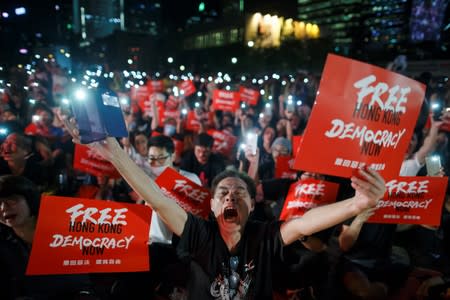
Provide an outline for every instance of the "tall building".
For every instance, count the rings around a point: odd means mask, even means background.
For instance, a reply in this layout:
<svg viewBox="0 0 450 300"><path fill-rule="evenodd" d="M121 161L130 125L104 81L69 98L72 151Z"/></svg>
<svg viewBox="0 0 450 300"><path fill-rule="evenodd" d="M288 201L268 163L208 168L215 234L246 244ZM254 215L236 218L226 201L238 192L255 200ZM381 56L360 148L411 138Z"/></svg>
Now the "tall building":
<svg viewBox="0 0 450 300"><path fill-rule="evenodd" d="M161 34L162 22L162 12L161 1L141 0L127 0L125 2L124 9L123 13L125 18L125 31L129 32L147 34L154 36Z"/></svg>
<svg viewBox="0 0 450 300"><path fill-rule="evenodd" d="M123 12L124 0L98 0L94 1L84 0L73 0L74 24L74 32L81 34L82 40L92 40L105 37L112 34L116 30L124 30L124 16Z"/></svg>
<svg viewBox="0 0 450 300"><path fill-rule="evenodd" d="M448 16L448 1L444 0L340 0L297 0L298 19L305 22L312 22L318 24L323 34L333 41L335 52L355 56L370 53L381 55L388 53L409 52L414 51L412 44L432 42L436 45L445 42L442 38L444 32L446 11Z"/></svg>
<svg viewBox="0 0 450 300"><path fill-rule="evenodd" d="M333 44L335 45L335 52L347 54L350 52L353 41L353 37L354 33L360 31L362 21L363 1L359 0L335 0L331 1L325 0L297 0L297 9L298 13L297 17L300 21L316 23L321 29L321 33L331 39Z"/></svg>

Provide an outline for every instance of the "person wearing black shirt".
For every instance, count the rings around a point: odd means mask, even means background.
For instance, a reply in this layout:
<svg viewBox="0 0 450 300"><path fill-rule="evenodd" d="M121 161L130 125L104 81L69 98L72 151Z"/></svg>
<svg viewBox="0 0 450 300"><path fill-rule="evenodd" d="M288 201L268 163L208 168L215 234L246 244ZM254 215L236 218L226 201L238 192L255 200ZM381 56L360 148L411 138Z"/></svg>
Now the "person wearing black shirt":
<svg viewBox="0 0 450 300"><path fill-rule="evenodd" d="M194 173L201 179L203 187L210 187L213 178L219 173L225 169L225 159L220 154L212 153L212 148L214 141L212 137L205 133L200 133L194 140L194 149L184 154L180 166L181 169Z"/></svg>
<svg viewBox="0 0 450 300"><path fill-rule="evenodd" d="M339 202L311 209L300 218L294 218L283 223L261 223L249 221L249 216L254 207L256 188L253 180L246 175L235 171L227 170L217 175L212 183L210 204L213 218L205 220L188 213L174 201L166 196L151 178L130 159L115 138L109 137L103 141L90 144L89 146L103 155L105 159L111 162L125 179L159 215L173 233L181 238L177 249L180 256L188 256L192 259L188 294L189 299L272 299L272 290L271 269L275 259L281 255L283 247L299 239L338 224L370 207L374 207L385 192L385 181L374 169L359 169L359 176L351 178L355 193L353 197ZM79 135L75 121L65 121L66 127L73 137L74 142L80 142Z"/></svg>

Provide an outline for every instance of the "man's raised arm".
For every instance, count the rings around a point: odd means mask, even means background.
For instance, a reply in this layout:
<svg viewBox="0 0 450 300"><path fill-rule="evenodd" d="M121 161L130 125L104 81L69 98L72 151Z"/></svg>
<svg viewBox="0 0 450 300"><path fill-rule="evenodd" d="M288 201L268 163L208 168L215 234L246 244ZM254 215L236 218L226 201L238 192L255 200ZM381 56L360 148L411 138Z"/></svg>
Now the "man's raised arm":
<svg viewBox="0 0 450 300"><path fill-rule="evenodd" d="M355 196L348 199L331 204L318 207L310 210L301 217L292 219L282 224L280 231L284 244L287 245L305 236L308 236L314 233L334 226L352 217L357 215L366 209L376 206L377 202L385 194L385 183L382 177L376 171L369 169L359 169L360 177L353 176L350 183L355 190Z"/></svg>
<svg viewBox="0 0 450 300"><path fill-rule="evenodd" d="M121 147L115 138L109 137L102 141L93 143L86 145L99 152L105 159L113 164L122 176L133 189L136 192L147 202L174 234L180 236L183 231L187 218L187 213L173 200L165 196L161 190L156 184L129 156ZM75 120L67 120L62 116L58 116L63 119L68 132L72 135L74 143L80 143L80 139Z"/></svg>

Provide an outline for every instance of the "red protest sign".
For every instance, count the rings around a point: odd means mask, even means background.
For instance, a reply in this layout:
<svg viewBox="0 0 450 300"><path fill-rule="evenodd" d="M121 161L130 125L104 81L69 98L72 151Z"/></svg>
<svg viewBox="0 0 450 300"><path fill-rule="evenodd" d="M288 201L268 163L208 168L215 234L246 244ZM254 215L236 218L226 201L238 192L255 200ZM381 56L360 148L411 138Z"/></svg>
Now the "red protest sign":
<svg viewBox="0 0 450 300"><path fill-rule="evenodd" d="M165 108L169 110L174 110L178 109L178 107L180 103L179 99L175 97L172 95L170 95L167 100L165 104Z"/></svg>
<svg viewBox="0 0 450 300"><path fill-rule="evenodd" d="M235 112L238 109L239 105L239 93L231 91L222 90L216 89L213 93L212 101L212 105L215 110L219 110Z"/></svg>
<svg viewBox="0 0 450 300"><path fill-rule="evenodd" d="M164 88L164 84L163 80L151 80L147 81L147 86L150 93L163 92Z"/></svg>
<svg viewBox="0 0 450 300"><path fill-rule="evenodd" d="M299 149L302 141L303 136L301 135L294 136L296 135L292 136L292 153L294 157L295 157L298 152Z"/></svg>
<svg viewBox="0 0 450 300"><path fill-rule="evenodd" d="M260 94L260 92L256 90L244 87L245 86L240 86L239 92L241 100L249 104L250 105L257 105L259 100Z"/></svg>
<svg viewBox="0 0 450 300"><path fill-rule="evenodd" d="M282 220L287 220L296 217L301 217L307 211L315 207L335 202L339 186L338 184L322 180L310 179L300 180L291 185L287 196L279 219Z"/></svg>
<svg viewBox="0 0 450 300"><path fill-rule="evenodd" d="M85 273L108 272L126 272L149 271L148 237L151 215L151 210L148 206L108 201L50 196L42 196L34 239L26 273L28 275Z"/></svg>
<svg viewBox="0 0 450 300"><path fill-rule="evenodd" d="M367 222L376 223L413 224L419 224L436 226L440 226L442 208L446 193L448 177L428 177L420 176L418 177L399 177L386 182L386 192L382 200L377 203L377 209Z"/></svg>
<svg viewBox="0 0 450 300"><path fill-rule="evenodd" d="M196 132L200 129L200 121L199 121L195 112L196 111L190 110L187 115L186 119L186 123L185 128L188 130Z"/></svg>
<svg viewBox="0 0 450 300"><path fill-rule="evenodd" d="M230 157L232 153L233 148L235 145L237 141L237 137L225 130L219 130L211 129L206 132L211 136L212 136L214 140L213 149L214 152L220 153L226 157Z"/></svg>
<svg viewBox="0 0 450 300"><path fill-rule="evenodd" d="M168 119L178 119L180 115L180 111L176 109L175 110L163 109L161 111L159 123L159 126L164 126L164 122Z"/></svg>
<svg viewBox="0 0 450 300"><path fill-rule="evenodd" d="M344 177L350 177L354 169L366 164L377 170L386 178L392 178L397 176L415 126L423 100L425 89L423 84L403 76L378 67L330 54L327 59L314 106L303 136L303 140L294 165L296 169ZM316 155L320 148L320 160Z"/></svg>
<svg viewBox="0 0 450 300"><path fill-rule="evenodd" d="M154 97L156 102L155 101L159 116L161 116L164 109L164 105L165 97L163 94L160 93L150 94L149 98L143 99L141 99L138 103L139 107L141 110L144 116L153 116L151 99Z"/></svg>
<svg viewBox="0 0 450 300"><path fill-rule="evenodd" d="M288 178L295 179L297 176L297 170L293 170L292 167L294 160L294 158L290 156L282 155L284 156L279 156L276 158L275 167L275 178Z"/></svg>
<svg viewBox="0 0 450 300"><path fill-rule="evenodd" d="M179 91L180 89L180 94L186 97L187 97L195 93L196 92L196 88L192 80L187 80L182 82L178 85Z"/></svg>
<svg viewBox="0 0 450 300"><path fill-rule="evenodd" d="M159 175L155 181L165 195L175 201L186 211L199 216L206 218L210 211L210 204L211 196L209 190L196 184L173 169L168 167Z"/></svg>
<svg viewBox="0 0 450 300"><path fill-rule="evenodd" d="M133 85L135 86L131 86L130 91L130 99L139 102L146 99L149 99L150 93L147 86Z"/></svg>
<svg viewBox="0 0 450 300"><path fill-rule="evenodd" d="M75 150L73 162L73 168L91 174L95 176L106 176L110 178L119 178L121 177L119 173L111 163L103 159L103 157L88 147L80 144L75 144Z"/></svg>

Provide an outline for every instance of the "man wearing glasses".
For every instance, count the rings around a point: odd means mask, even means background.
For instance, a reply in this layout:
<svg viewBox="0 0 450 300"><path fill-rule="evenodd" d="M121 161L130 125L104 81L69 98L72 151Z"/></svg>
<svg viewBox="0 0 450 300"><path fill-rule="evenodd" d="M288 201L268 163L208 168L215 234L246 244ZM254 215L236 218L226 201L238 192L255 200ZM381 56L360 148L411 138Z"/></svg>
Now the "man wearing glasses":
<svg viewBox="0 0 450 300"><path fill-rule="evenodd" d="M174 287L185 286L186 278L189 269L188 265L184 264L178 260L175 249L172 245L173 233L165 224L154 209L152 212L150 232L150 250L152 269L152 277L155 285L163 282L160 288L160 293L171 293ZM170 137L163 135L151 137L149 143L148 160L152 174L158 176L168 167L174 168L173 163L175 156L175 147L173 141ZM183 176L201 186L201 182L196 174L179 169L177 171Z"/></svg>
<svg viewBox="0 0 450 300"><path fill-rule="evenodd" d="M165 135L153 136L149 141L149 147L148 156L151 172L157 177L168 167L174 168L173 163L175 146L171 138ZM159 217L157 213L153 210L150 233L151 243L172 244L172 238L173 234ZM183 176L201 186L201 181L197 175L193 173L178 169L177 171Z"/></svg>

